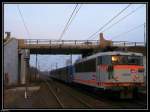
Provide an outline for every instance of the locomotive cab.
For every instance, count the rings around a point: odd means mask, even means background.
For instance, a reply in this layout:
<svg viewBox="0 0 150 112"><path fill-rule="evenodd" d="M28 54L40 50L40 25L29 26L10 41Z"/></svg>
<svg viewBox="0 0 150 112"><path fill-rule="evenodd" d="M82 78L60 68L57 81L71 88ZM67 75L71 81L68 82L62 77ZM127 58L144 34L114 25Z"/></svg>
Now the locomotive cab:
<svg viewBox="0 0 150 112"><path fill-rule="evenodd" d="M142 58L143 58L142 56L132 55L112 55L111 57L113 69L113 79L117 82L121 82L119 83L123 85L121 86L137 86L141 85L142 86L144 82L143 83L144 79L144 70Z"/></svg>

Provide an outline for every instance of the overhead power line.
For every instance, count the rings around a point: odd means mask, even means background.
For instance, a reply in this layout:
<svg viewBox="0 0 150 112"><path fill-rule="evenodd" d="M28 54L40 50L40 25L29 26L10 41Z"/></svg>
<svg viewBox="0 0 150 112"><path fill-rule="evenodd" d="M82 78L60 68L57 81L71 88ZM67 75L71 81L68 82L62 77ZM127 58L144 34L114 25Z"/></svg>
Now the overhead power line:
<svg viewBox="0 0 150 112"><path fill-rule="evenodd" d="M89 39L99 32L111 22L122 13L132 4L127 5L123 10L122 10L118 13L105 24L97 31L87 38L88 39Z"/></svg>
<svg viewBox="0 0 150 112"><path fill-rule="evenodd" d="M59 40L62 39L63 35L65 34L66 31L66 32L69 26L75 17L77 13L77 14L81 7L81 4L80 7L78 8L78 10L77 10L78 4L75 7L71 15L70 15L70 17L68 21L66 24L64 30L62 32L60 36ZM77 12L75 13L75 11ZM76 11L77 10L77 11Z"/></svg>
<svg viewBox="0 0 150 112"><path fill-rule="evenodd" d="M19 11L20 16L24 25L26 31L29 37L30 37L30 34L26 24L22 14L20 8L18 4L17 3L17 7Z"/></svg>
<svg viewBox="0 0 150 112"><path fill-rule="evenodd" d="M75 13L71 20L67 26L65 31L63 35L65 34L68 28L76 16L76 15L79 11L82 6L81 4Z"/></svg>
<svg viewBox="0 0 150 112"><path fill-rule="evenodd" d="M135 30L136 29L137 29L143 26L144 24L145 23L141 24L129 30L118 35L113 37L112 39L117 38L121 36L122 36L122 37L128 33L129 33Z"/></svg>
<svg viewBox="0 0 150 112"><path fill-rule="evenodd" d="M69 19L68 20L68 21L65 26L64 29L61 34L59 39L61 39L69 23L76 9L78 5L77 3L72 13L71 14Z"/></svg>
<svg viewBox="0 0 150 112"><path fill-rule="evenodd" d="M101 32L106 32L104 31L108 30L114 26L118 23L126 18L130 15L137 11L139 9L143 7L145 5L142 5L138 7L137 8L126 15L113 24Z"/></svg>

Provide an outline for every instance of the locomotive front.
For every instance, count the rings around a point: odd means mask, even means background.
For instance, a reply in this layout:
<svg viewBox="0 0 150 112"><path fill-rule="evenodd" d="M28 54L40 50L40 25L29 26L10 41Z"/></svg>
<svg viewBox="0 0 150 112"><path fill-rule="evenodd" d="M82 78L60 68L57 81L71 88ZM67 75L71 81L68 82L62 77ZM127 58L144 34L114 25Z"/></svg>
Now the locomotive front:
<svg viewBox="0 0 150 112"><path fill-rule="evenodd" d="M144 71L143 60L143 56L137 55L112 55L111 57L113 69L113 80L114 78L115 82L118 82L118 85L121 86L143 86L144 84Z"/></svg>
<svg viewBox="0 0 150 112"><path fill-rule="evenodd" d="M116 54L110 55L110 57L111 63L109 67L108 65L107 71L109 78L108 76L108 80L104 80L107 81L104 83L106 88L108 88L112 90L119 91L120 93L120 98L132 98L137 95L139 88L144 87L144 73L143 58L142 54L136 53L125 53L121 54Z"/></svg>

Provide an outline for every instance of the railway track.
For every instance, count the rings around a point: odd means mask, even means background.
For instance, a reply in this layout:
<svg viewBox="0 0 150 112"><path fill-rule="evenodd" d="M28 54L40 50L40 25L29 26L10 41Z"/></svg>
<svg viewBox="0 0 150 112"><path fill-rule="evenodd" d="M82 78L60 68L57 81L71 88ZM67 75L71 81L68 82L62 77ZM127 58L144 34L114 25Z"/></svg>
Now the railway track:
<svg viewBox="0 0 150 112"><path fill-rule="evenodd" d="M63 87L64 91L66 91L67 95L68 94L78 101L83 105L86 107L91 108L93 108L93 106L92 106L82 99L80 98L76 95L72 93L66 88ZM60 89L60 84L57 83L53 81L52 83L55 83L57 90ZM52 80L51 79L51 81L52 81Z"/></svg>
<svg viewBox="0 0 150 112"><path fill-rule="evenodd" d="M90 97L85 94L84 94L81 92L77 91L74 89L68 86L67 86L64 84L57 81L56 81L51 80L47 82L54 83L52 84L56 86L56 88L63 88L63 89L66 93L70 95L80 102L80 103L84 105L88 108L95 109L95 108L99 108L103 109L106 108L104 109L111 108L111 104L110 104L105 101L101 101L94 98Z"/></svg>
<svg viewBox="0 0 150 112"><path fill-rule="evenodd" d="M146 107L146 103L137 99L133 100L113 100L95 93L94 92L85 90L80 88L80 89L75 87L69 86L65 84L61 83L58 81L50 79L46 80L48 78L45 78L44 81L49 88L49 91L52 92L55 98L59 104L60 106L60 108L78 108L95 109L145 109ZM69 96L66 97L66 99L73 99L70 101L70 105L69 105L65 102L67 102L63 96L64 94L61 93L65 93ZM84 94L88 96L89 96L89 98L93 98L94 99L90 100L88 98L84 98L84 96L80 95L80 93ZM77 104L79 105L75 107L76 104L72 104L73 102L79 103ZM94 100L95 98L95 102ZM71 107L71 103L72 105Z"/></svg>
<svg viewBox="0 0 150 112"><path fill-rule="evenodd" d="M38 85L40 85L40 89L38 91L34 91L31 96L31 103L32 107L30 108L60 108L60 105L55 98L52 92L48 92L50 91L48 87L45 83L46 82L42 82Z"/></svg>
<svg viewBox="0 0 150 112"><path fill-rule="evenodd" d="M109 102L107 103L112 104L112 107L110 108L126 108L131 109L129 108L134 109L138 109L136 108L140 109L141 108L142 109L147 107L146 101L139 99L116 99L108 97L107 96L107 95L104 96L101 94L96 93L92 91L88 92L88 91L83 89L81 90L80 88L76 88L77 90L82 92L86 94L99 100L105 102Z"/></svg>
<svg viewBox="0 0 150 112"><path fill-rule="evenodd" d="M56 99L56 100L60 106L61 108L65 108L65 107L62 102L61 102L59 98L52 88L50 87L49 83L45 80L44 80L50 91Z"/></svg>
<svg viewBox="0 0 150 112"><path fill-rule="evenodd" d="M79 107L76 107L78 108L82 107L80 108L91 108L93 107L82 99L78 97L65 88L59 85L57 85L59 84L51 80L50 80L46 82L48 83L47 84L51 85L49 84L53 85L53 89L54 87L56 91L54 92L58 92L63 91L73 98L72 103L73 101L73 100L79 103ZM65 106L67 107L64 106L63 108L68 108L68 105ZM72 105L72 106L76 108L74 105ZM69 108L73 108L71 107L70 107ZM62 95L62 97L63 97L63 96Z"/></svg>
<svg viewBox="0 0 150 112"><path fill-rule="evenodd" d="M78 91L83 93L84 94L85 94L98 100L102 103L100 104L110 104L110 105L106 107L105 105L104 109L105 108L121 109L123 108L128 109L146 109L147 107L146 101L145 101L138 99L126 99L126 100L124 99L120 100L122 99L117 99L117 100L113 98L112 99L107 97L107 95L105 96L101 95L103 94L96 93L92 91L88 91L84 89L77 87L72 87L74 88ZM99 107L102 108L103 108L103 107ZM96 106L95 108L97 108Z"/></svg>
<svg viewBox="0 0 150 112"><path fill-rule="evenodd" d="M75 95L73 94L68 90L63 87L63 90L62 89L60 86L61 85L56 84L54 81L50 80L49 81L45 80L44 80L47 85L49 88L50 92L52 92L55 97L60 105L61 108L73 108L74 106L73 104L72 107L68 106L69 105L64 104L65 102L66 101L60 100L64 98L60 98L64 96L60 96L56 93L60 93L58 92L62 91L64 92L64 90L66 94L67 92L67 95L71 96L74 101L78 102L79 106L79 107L76 108L92 108L92 106L83 100L79 98ZM71 101L70 103L72 103Z"/></svg>

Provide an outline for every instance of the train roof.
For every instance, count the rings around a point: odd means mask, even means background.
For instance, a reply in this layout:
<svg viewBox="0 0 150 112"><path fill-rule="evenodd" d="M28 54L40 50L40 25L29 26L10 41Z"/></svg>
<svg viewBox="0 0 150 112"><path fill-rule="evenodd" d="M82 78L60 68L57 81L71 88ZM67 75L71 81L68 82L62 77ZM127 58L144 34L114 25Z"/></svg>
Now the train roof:
<svg viewBox="0 0 150 112"><path fill-rule="evenodd" d="M142 53L129 52L117 51L112 51L110 52L100 52L92 55L84 58L80 60L77 62L75 63L77 63L91 59L95 58L99 56L112 55L130 55L143 56Z"/></svg>

